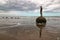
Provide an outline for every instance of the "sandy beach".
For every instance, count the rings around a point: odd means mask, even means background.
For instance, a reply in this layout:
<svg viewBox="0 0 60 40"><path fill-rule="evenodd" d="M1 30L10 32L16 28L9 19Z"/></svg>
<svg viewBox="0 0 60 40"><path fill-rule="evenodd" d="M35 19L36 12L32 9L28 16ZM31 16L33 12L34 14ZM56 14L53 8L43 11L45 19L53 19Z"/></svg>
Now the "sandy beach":
<svg viewBox="0 0 60 40"><path fill-rule="evenodd" d="M60 17L44 17L47 19L47 23L45 28L43 28L42 32L42 36L43 37L39 38L39 29L40 28L36 27L35 23L35 19L38 17L35 17L31 16L33 17L28 16L30 17L26 16L21 16L20 19L0 19L0 40L60 40Z"/></svg>

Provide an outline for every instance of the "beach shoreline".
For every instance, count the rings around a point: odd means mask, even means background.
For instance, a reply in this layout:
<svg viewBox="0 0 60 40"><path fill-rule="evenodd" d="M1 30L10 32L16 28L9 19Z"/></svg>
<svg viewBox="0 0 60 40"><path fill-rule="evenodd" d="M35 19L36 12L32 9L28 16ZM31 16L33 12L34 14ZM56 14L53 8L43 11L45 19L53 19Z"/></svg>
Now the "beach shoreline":
<svg viewBox="0 0 60 40"><path fill-rule="evenodd" d="M7 36L6 40L8 40L10 38L10 40L57 40L57 38L60 38L60 31L59 30L60 30L60 17L58 16L57 17L45 17L47 19L47 24L46 27L43 29L43 31L42 31L42 38L39 38L39 28L38 27L36 27L36 25L35 25L35 20L37 17L23 16L23 17L21 16L20 19L0 19L0 34L2 34L2 35L0 35L0 36L2 36L2 40L4 40L5 39L4 37ZM1 28L1 26L4 28ZM7 25L9 25L7 26ZM8 37L9 36L9 38ZM1 37L0 38L1 39ZM8 36L7 35L8 35ZM12 38L11 37L12 37ZM3 38L4 38L4 39ZM8 39L7 39L8 38ZM13 39L12 39L13 38Z"/></svg>

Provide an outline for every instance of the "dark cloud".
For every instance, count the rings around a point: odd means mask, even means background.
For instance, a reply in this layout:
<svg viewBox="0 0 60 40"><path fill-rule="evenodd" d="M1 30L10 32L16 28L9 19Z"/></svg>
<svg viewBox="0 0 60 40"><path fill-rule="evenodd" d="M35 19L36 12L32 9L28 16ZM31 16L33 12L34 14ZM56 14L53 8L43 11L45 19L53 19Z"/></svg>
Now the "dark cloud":
<svg viewBox="0 0 60 40"><path fill-rule="evenodd" d="M13 10L22 11L30 11L34 10L39 9L39 6L41 6L36 3L30 1L24 0L15 0L11 1L13 0L9 0L5 2L7 3L3 5L0 5L0 10L2 11L6 11L4 12L9 11L15 11ZM49 1L48 3L48 1L42 4L46 5L42 8L44 8L44 11L48 12L52 12L57 11L55 12L60 12L60 7L57 7L56 4L59 5L60 3L60 1L58 0L53 0ZM37 5L38 5L38 6L37 7Z"/></svg>
<svg viewBox="0 0 60 40"><path fill-rule="evenodd" d="M12 1L7 1L7 3L3 5L0 5L0 10L5 11L15 10L20 11L31 11L37 9L38 9L37 4L33 3L29 1L16 1L18 2L14 1L10 0Z"/></svg>

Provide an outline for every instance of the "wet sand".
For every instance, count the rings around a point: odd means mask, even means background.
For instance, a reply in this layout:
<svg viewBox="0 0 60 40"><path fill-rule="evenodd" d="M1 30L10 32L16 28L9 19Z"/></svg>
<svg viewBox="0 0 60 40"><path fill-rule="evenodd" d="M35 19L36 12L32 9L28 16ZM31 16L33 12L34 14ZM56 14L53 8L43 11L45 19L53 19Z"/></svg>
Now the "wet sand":
<svg viewBox="0 0 60 40"><path fill-rule="evenodd" d="M41 39L40 37L39 39L39 29L40 28L36 27L35 23L35 19L38 17L22 17L19 19L0 19L0 27L1 25L0 30L0 40L60 40L60 17L46 17L47 21L47 24L45 28L43 28L42 35ZM7 26L8 24L9 26ZM11 20L12 20L12 21L11 22ZM9 25L9 24L10 24L11 25ZM4 25L5 25L5 26L4 27Z"/></svg>

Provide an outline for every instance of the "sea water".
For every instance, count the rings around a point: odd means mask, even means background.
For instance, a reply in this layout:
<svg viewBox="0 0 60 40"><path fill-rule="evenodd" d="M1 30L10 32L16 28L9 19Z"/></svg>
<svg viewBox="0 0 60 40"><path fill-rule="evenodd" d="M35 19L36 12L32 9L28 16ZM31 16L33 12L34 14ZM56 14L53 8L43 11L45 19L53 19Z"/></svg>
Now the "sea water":
<svg viewBox="0 0 60 40"><path fill-rule="evenodd" d="M39 12L35 12L31 11L30 12L26 11L8 11L10 12L6 12L0 13L1 16L40 16L40 13ZM43 16L60 16L60 13L58 12L43 12Z"/></svg>

